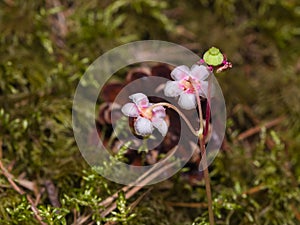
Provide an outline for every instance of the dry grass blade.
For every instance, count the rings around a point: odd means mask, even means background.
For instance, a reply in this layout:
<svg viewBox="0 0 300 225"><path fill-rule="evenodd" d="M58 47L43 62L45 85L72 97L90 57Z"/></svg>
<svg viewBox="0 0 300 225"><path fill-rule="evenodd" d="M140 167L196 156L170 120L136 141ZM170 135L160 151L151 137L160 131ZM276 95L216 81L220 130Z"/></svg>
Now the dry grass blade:
<svg viewBox="0 0 300 225"><path fill-rule="evenodd" d="M135 186L131 189L127 191L125 195L126 199L128 199L130 198L146 185L151 181L158 176L164 171L169 169L177 163L178 162L173 162L164 166L157 170L153 173L135 185L139 185L137 186ZM104 211L101 214L102 217L104 217L111 213L116 207L116 203L114 202L113 204Z"/></svg>
<svg viewBox="0 0 300 225"><path fill-rule="evenodd" d="M283 117L279 117L275 119L266 123L265 124L260 126L256 126L247 130L239 135L237 139L240 141L245 139L251 136L260 132L263 127L267 128L267 129L277 125L281 123L285 118Z"/></svg>
<svg viewBox="0 0 300 225"><path fill-rule="evenodd" d="M164 202L168 205L174 207L180 207L195 208L207 208L207 203L194 203L190 202L192 203L182 202Z"/></svg>
<svg viewBox="0 0 300 225"><path fill-rule="evenodd" d="M9 173L2 163L1 158L0 161L0 169L11 185L11 187L21 195L23 195L26 193L14 182L14 178L13 175ZM47 224L43 222L38 210L36 206L35 207L35 203L33 200L30 196L31 195L26 194L26 197L31 206L31 210L33 211L35 217L41 225L45 225Z"/></svg>
<svg viewBox="0 0 300 225"><path fill-rule="evenodd" d="M107 206L111 204L117 197L119 192L122 191L126 193L130 188L136 185L138 185L139 182L145 178L152 172L156 169L158 168L157 164L155 165L141 176L134 182L124 187L119 191L110 196L100 203L101 206ZM166 158L167 159L173 156L178 147L179 146L176 146L173 148L167 153Z"/></svg>

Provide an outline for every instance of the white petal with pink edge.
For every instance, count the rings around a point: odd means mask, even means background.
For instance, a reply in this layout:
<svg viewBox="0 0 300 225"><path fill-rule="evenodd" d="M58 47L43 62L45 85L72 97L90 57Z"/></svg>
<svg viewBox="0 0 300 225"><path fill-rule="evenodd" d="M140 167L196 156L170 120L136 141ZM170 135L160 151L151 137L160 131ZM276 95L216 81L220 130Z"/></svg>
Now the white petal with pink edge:
<svg viewBox="0 0 300 225"><path fill-rule="evenodd" d="M181 108L188 110L196 108L196 99L195 94L189 93L182 93L179 98L178 103Z"/></svg>
<svg viewBox="0 0 300 225"><path fill-rule="evenodd" d="M135 93L137 94L130 95L129 98L139 107L145 107L149 106L149 101L146 95L141 93Z"/></svg>
<svg viewBox="0 0 300 225"><path fill-rule="evenodd" d="M156 118L164 118L166 115L165 108L162 106L158 106L154 107L152 111L153 111L153 117Z"/></svg>
<svg viewBox="0 0 300 225"><path fill-rule="evenodd" d="M149 135L153 132L154 128L151 121L143 117L138 117L134 124L134 126L135 130L138 135L145 136Z"/></svg>
<svg viewBox="0 0 300 225"><path fill-rule="evenodd" d="M154 118L152 121L153 126L158 129L159 132L161 133L163 137L167 134L168 128L168 126L166 122L164 122L166 121L160 118Z"/></svg>
<svg viewBox="0 0 300 225"><path fill-rule="evenodd" d="M122 113L127 116L132 117L137 117L139 116L139 112L137 106L133 103L126 103L121 109Z"/></svg>
<svg viewBox="0 0 300 225"><path fill-rule="evenodd" d="M165 86L164 90L164 94L168 97L176 97L182 93L183 91L179 86L179 82L177 81L168 81Z"/></svg>
<svg viewBox="0 0 300 225"><path fill-rule="evenodd" d="M185 78L187 76L189 76L190 70L187 66L183 65L182 65L180 66L179 66L172 70L171 75L171 77L175 80L181 80Z"/></svg>
<svg viewBox="0 0 300 225"><path fill-rule="evenodd" d="M205 79L208 78L209 74L210 74L206 66L200 65L196 65L196 64L192 66L191 71L190 73L193 78L195 78L200 81Z"/></svg>
<svg viewBox="0 0 300 225"><path fill-rule="evenodd" d="M207 81L204 81L200 82L200 84L199 95L203 97L208 98L208 83Z"/></svg>

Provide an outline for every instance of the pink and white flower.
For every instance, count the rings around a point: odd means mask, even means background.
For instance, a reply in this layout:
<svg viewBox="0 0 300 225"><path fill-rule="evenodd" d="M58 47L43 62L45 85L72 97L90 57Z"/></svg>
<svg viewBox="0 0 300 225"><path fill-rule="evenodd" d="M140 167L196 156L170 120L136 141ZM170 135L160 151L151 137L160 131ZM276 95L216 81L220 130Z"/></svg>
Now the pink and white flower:
<svg viewBox="0 0 300 225"><path fill-rule="evenodd" d="M202 65L193 65L190 70L186 65L182 65L177 67L171 72L171 76L175 81L168 81L165 86L164 90L164 94L169 97L175 97L179 96L178 105L184 109L190 110L191 109L196 108L196 89L201 97L207 97L208 85L208 81L205 81L208 77L210 73L206 66Z"/></svg>
<svg viewBox="0 0 300 225"><path fill-rule="evenodd" d="M127 116L136 118L134 122L134 127L136 134L143 136L147 136L151 134L155 127L164 137L168 130L168 126L164 119L166 116L165 107L161 106L150 107L154 104L149 103L147 96L141 93L136 93L128 97L134 102L132 103L127 103L123 106L121 110L123 114Z"/></svg>

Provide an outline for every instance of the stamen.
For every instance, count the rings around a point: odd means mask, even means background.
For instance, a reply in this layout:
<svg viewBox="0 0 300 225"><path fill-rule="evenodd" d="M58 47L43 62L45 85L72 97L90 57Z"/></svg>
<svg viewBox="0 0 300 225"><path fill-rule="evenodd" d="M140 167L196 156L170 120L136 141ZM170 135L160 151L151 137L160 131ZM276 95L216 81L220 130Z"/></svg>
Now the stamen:
<svg viewBox="0 0 300 225"><path fill-rule="evenodd" d="M150 120L152 119L153 113L151 108L152 107L148 108L142 109L144 108L140 109L142 108L139 109L140 113L141 116Z"/></svg>
<svg viewBox="0 0 300 225"><path fill-rule="evenodd" d="M192 93L194 92L194 88L190 80L188 80L184 79L180 81L180 88L187 92ZM191 79L190 77L189 79Z"/></svg>

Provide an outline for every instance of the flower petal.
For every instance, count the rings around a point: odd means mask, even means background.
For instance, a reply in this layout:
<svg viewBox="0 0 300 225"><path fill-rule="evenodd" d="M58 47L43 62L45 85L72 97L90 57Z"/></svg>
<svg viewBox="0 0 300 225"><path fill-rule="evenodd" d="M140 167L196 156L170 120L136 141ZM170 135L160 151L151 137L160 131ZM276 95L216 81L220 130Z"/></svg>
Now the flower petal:
<svg viewBox="0 0 300 225"><path fill-rule="evenodd" d="M183 65L182 65L180 66L179 66L172 70L171 75L171 77L175 80L181 80L185 78L187 76L189 76L190 70L187 66Z"/></svg>
<svg viewBox="0 0 300 225"><path fill-rule="evenodd" d="M192 66L191 71L191 76L201 81L201 80L205 80L209 75L210 74L206 66L202 65L196 65L196 64Z"/></svg>
<svg viewBox="0 0 300 225"><path fill-rule="evenodd" d="M139 112L137 106L133 103L126 103L121 109L122 113L127 116L132 117L137 117L139 116Z"/></svg>
<svg viewBox="0 0 300 225"><path fill-rule="evenodd" d="M208 83L207 81L204 81L200 82L200 89L197 91L199 91L199 95L206 98L208 97Z"/></svg>
<svg viewBox="0 0 300 225"><path fill-rule="evenodd" d="M154 107L152 111L153 111L153 117L156 118L164 118L166 115L165 108L162 106L156 106L158 107Z"/></svg>
<svg viewBox="0 0 300 225"><path fill-rule="evenodd" d="M196 98L194 94L188 93L182 93L179 98L178 103L181 108L188 110L195 108L196 108Z"/></svg>
<svg viewBox="0 0 300 225"><path fill-rule="evenodd" d="M177 81L168 81L165 86L164 90L164 94L168 97L176 97L181 94L183 90L179 87L179 82Z"/></svg>
<svg viewBox="0 0 300 225"><path fill-rule="evenodd" d="M167 123L165 122L166 121L160 118L154 118L152 121L152 125L156 128L157 128L160 133L161 133L163 137L167 134L168 128Z"/></svg>
<svg viewBox="0 0 300 225"><path fill-rule="evenodd" d="M151 134L153 132L154 128L150 120L147 119L143 117L138 117L134 124L134 128L137 134L142 136L146 136Z"/></svg>
<svg viewBox="0 0 300 225"><path fill-rule="evenodd" d="M142 108L149 106L149 101L146 95L141 93L135 93L137 94L130 95L129 98L132 99L133 102L139 107L144 107Z"/></svg>

